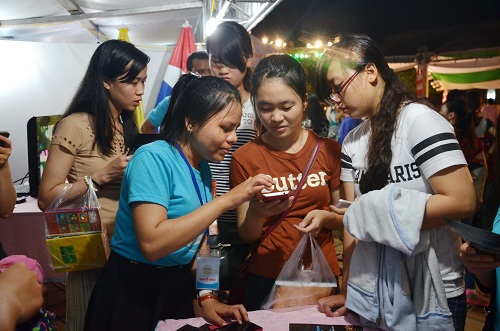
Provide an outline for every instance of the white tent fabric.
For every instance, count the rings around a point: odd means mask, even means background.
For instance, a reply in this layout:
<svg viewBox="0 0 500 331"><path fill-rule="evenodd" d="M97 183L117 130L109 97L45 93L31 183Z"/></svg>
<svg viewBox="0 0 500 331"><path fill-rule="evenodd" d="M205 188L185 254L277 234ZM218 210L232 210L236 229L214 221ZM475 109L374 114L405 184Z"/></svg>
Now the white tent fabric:
<svg viewBox="0 0 500 331"><path fill-rule="evenodd" d="M128 27L130 39L138 46L159 46L174 45L178 37L183 23L187 20L195 27L201 21L203 6L202 1L188 0L92 0L77 0L73 1L59 0L1 0L0 5L0 38L23 41L53 42L64 43L92 43L116 38L118 29L122 27Z"/></svg>
<svg viewBox="0 0 500 331"><path fill-rule="evenodd" d="M476 89L500 89L500 57L493 57L491 58L482 58L459 60L441 60L431 61L428 66L428 70L432 75L432 77L440 83L442 87L448 90L459 89L459 90Z"/></svg>
<svg viewBox="0 0 500 331"><path fill-rule="evenodd" d="M128 29L130 39L138 47L161 47L174 45L180 33L182 24L188 21L193 28L195 42L203 44L206 33L206 26L210 19L220 22L226 20L238 22L250 31L284 0L263 1L259 0L102 0L0 0L0 39L23 41L70 43L94 43L116 38L116 31L124 26Z"/></svg>
<svg viewBox="0 0 500 331"><path fill-rule="evenodd" d="M395 71L395 72L399 72L408 70L412 68L416 68L416 63L414 62L405 62L403 63L389 63L389 67Z"/></svg>
<svg viewBox="0 0 500 331"><path fill-rule="evenodd" d="M461 59L451 59L441 56L434 56L428 64L427 70L436 81L440 84L443 89L450 90L456 89L460 90L477 89L500 89L500 56L485 58ZM405 62L403 63L389 63L389 65L395 72L399 72L418 67L415 62Z"/></svg>

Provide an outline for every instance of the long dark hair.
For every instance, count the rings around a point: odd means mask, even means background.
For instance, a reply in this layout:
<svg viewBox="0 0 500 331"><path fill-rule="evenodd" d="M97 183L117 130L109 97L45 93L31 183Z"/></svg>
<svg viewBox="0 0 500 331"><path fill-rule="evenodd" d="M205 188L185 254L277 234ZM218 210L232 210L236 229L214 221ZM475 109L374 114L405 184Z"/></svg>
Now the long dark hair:
<svg viewBox="0 0 500 331"><path fill-rule="evenodd" d="M211 76L203 76L199 78L193 75L186 75L181 82L184 86L173 106L166 114L160 130L159 137L174 145L182 136L187 134L187 129L184 120L189 119L192 124L201 126L229 105L236 103L241 104L241 98L237 89L225 80Z"/></svg>
<svg viewBox="0 0 500 331"><path fill-rule="evenodd" d="M112 120L109 104L109 92L104 86L104 81L109 80L113 81L122 75L121 83L132 83L139 73L146 67L150 60L149 56L144 53L128 42L117 40L110 40L103 43L97 48L92 57L84 77L76 93L64 114L63 118L75 113L89 113L95 136L92 147L96 147L100 153L106 156L111 156L113 152L114 124ZM134 114L130 111L124 111L121 115L124 131L125 148L132 148L138 130L134 120Z"/></svg>
<svg viewBox="0 0 500 331"><path fill-rule="evenodd" d="M397 125L399 110L403 103L421 102L433 108L430 103L417 97L397 76L389 66L381 50L370 37L364 35L342 34L334 38L337 42L325 50L324 54L318 63L316 73L316 93L321 100L326 101L332 90L330 82L325 78L331 63L337 61L342 64L345 69L350 68L356 70L363 68L369 64L375 65L381 77L385 83L385 87L378 111L371 119L371 136L367 156L367 169L360 181L360 191L364 193L382 188L387 185L392 157L391 141Z"/></svg>
<svg viewBox="0 0 500 331"><path fill-rule="evenodd" d="M254 71L251 83L251 88L250 90L252 102L255 107L255 99L258 93L258 91L264 80L270 78L275 78L279 79L296 92L303 102L307 101L306 82L306 77L304 69L300 62L291 56L286 54L278 54L265 57L258 63Z"/></svg>
<svg viewBox="0 0 500 331"><path fill-rule="evenodd" d="M317 96L313 93L308 93L308 104L306 112L308 117L311 122L311 129L319 135L325 134L323 133L324 128L329 126L329 120L326 116L326 114L323 106L320 102Z"/></svg>
<svg viewBox="0 0 500 331"><path fill-rule="evenodd" d="M294 90L304 103L307 99L306 84L306 76L303 66L294 58L286 54L279 54L275 55L271 55L260 60L256 67L252 76L250 92L252 104L254 105L254 109L256 109L256 98L258 94L258 91L264 80L268 78L275 78L279 79L289 87ZM259 135L263 134L266 130L261 123L260 118L257 117L256 126Z"/></svg>
<svg viewBox="0 0 500 331"><path fill-rule="evenodd" d="M251 69L247 65L247 60L253 57L253 50L250 36L246 29L241 25L232 21L226 21L218 25L212 34L207 37L206 44L207 52L212 56L217 58L225 65L231 67L235 67L242 72L247 71L243 80L243 86L246 91L250 91Z"/></svg>
<svg viewBox="0 0 500 331"><path fill-rule="evenodd" d="M443 105L446 105L448 112L455 113L456 122L454 126L456 130L457 138L466 139L476 148L478 147L477 145L478 139L476 138L475 127L473 117L474 114L469 111L466 104L464 100L455 98L447 100Z"/></svg>

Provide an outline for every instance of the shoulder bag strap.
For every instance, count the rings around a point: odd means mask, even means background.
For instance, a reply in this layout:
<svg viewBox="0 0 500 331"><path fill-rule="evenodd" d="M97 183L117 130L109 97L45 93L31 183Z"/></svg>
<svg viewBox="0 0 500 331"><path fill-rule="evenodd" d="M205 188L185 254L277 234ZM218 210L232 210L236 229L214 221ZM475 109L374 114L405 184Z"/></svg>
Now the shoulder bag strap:
<svg viewBox="0 0 500 331"><path fill-rule="evenodd" d="M273 223L262 235L253 247L252 252L256 251L257 248L268 235L275 229L276 229L293 207L298 198L301 191L309 174L313 164L317 156L321 146L323 142L323 138L319 137L316 143L315 147L300 181L296 190L293 196L294 198L291 205L282 213L278 220Z"/></svg>

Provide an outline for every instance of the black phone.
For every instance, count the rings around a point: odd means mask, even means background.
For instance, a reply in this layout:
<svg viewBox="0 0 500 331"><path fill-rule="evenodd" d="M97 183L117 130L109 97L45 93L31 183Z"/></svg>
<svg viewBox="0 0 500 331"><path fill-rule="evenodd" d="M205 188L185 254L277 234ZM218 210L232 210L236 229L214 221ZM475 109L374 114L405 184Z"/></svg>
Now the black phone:
<svg viewBox="0 0 500 331"><path fill-rule="evenodd" d="M10 134L9 132L4 131L0 131L0 135L5 136L3 137L9 138ZM2 141L0 141L0 147L5 147L5 143Z"/></svg>
<svg viewBox="0 0 500 331"><path fill-rule="evenodd" d="M244 322L241 324L236 323L238 322L232 322L234 323L227 324L218 328L212 330L235 331L262 331L263 329L262 327L258 325L251 322Z"/></svg>
<svg viewBox="0 0 500 331"><path fill-rule="evenodd" d="M175 331L195 331L200 329L198 328L193 326L188 324L185 325Z"/></svg>

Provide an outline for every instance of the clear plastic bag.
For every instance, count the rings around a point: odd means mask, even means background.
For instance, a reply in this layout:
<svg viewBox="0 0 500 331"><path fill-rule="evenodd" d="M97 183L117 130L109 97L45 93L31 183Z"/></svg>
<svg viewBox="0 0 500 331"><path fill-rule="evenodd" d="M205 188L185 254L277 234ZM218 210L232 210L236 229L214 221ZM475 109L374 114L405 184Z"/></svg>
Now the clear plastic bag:
<svg viewBox="0 0 500 331"><path fill-rule="evenodd" d="M46 240L49 256L49 264L54 271L60 272L82 270L101 268L106 261L100 217L100 204L94 189L91 184L85 193L77 195L71 196L70 191L73 184L68 184L47 208L44 213L46 229Z"/></svg>
<svg viewBox="0 0 500 331"><path fill-rule="evenodd" d="M262 307L262 309L269 309L316 304L318 299L325 297L334 293L337 283L336 279L319 245L313 237L310 234L304 235L289 259L285 264L276 281L265 304ZM304 268L303 261L303 257L309 240L311 249L312 262L309 268Z"/></svg>

